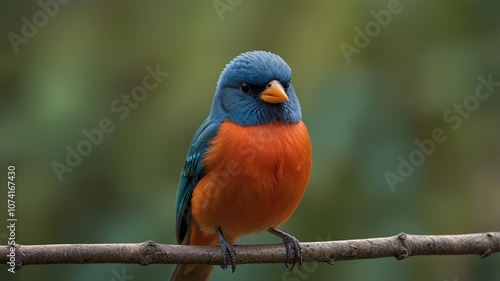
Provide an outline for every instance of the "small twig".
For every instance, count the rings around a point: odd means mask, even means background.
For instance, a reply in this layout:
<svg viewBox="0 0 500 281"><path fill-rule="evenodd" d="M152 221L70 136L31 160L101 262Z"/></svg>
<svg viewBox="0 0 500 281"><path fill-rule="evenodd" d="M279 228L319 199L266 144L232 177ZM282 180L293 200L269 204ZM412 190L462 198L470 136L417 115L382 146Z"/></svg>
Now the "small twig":
<svg viewBox="0 0 500 281"><path fill-rule="evenodd" d="M124 263L145 265L154 264L207 264L220 265L222 261L222 255L218 246L200 246L168 245L158 244L152 241L130 244L67 244L45 245L26 245L4 246L0 247L0 263L8 264L10 251L15 247L15 256L16 270L26 265L41 264L81 264L104 263ZM335 261L391 257L403 259L411 256L424 255L479 255L484 258L493 253L500 252L500 232L457 235L411 235L403 233L392 237L334 241L301 243L303 262L325 262L332 265ZM259 245L235 246L237 264L266 263L285 263L285 248L283 244Z"/></svg>

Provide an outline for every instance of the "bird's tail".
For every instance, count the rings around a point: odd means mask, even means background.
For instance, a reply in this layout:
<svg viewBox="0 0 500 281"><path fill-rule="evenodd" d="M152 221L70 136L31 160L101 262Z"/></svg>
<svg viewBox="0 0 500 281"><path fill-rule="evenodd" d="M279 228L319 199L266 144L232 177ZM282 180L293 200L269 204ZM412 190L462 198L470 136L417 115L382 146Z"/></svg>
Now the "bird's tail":
<svg viewBox="0 0 500 281"><path fill-rule="evenodd" d="M174 269L170 277L170 281L208 281L211 273L213 269L213 265L197 264L178 264ZM194 222L192 224L189 235L189 245L218 245L219 241L217 236L214 232L214 234L205 235Z"/></svg>

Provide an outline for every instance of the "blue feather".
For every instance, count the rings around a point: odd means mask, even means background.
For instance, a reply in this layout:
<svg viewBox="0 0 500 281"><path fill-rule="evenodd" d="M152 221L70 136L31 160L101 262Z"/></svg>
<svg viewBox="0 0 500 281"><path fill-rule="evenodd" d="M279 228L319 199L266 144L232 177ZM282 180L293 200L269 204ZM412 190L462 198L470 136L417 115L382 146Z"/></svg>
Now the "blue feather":
<svg viewBox="0 0 500 281"><path fill-rule="evenodd" d="M291 80L292 77L291 70L284 60L276 54L264 51L254 51L244 53L238 56L227 65L220 76L211 110L211 114L220 119L227 119L242 126L259 125L269 123L275 121L283 122L287 124L299 122L302 118L300 104L294 90ZM254 94L243 93L240 89L241 83L246 83L254 86L258 89L262 90L271 80L277 80L283 85L288 85L286 92L289 98L289 102L277 104L273 104L267 103L261 100L258 95L259 91Z"/></svg>
<svg viewBox="0 0 500 281"><path fill-rule="evenodd" d="M202 124L194 135L184 166L178 186L176 204L176 228L178 244L187 244L189 236L189 229L191 222L191 208L190 203L193 190L204 173L205 167L201 161L204 154L207 150L212 139L214 138L221 123L216 121L209 116Z"/></svg>

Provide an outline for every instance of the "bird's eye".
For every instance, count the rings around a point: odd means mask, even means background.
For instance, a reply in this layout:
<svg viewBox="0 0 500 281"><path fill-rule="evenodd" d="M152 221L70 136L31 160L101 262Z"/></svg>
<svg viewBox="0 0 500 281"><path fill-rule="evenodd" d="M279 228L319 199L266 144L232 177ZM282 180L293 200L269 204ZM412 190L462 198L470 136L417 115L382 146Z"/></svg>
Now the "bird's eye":
<svg viewBox="0 0 500 281"><path fill-rule="evenodd" d="M286 82L288 83L284 83L283 86L285 90L285 91L288 90L289 86L290 87L291 82Z"/></svg>
<svg viewBox="0 0 500 281"><path fill-rule="evenodd" d="M251 91L251 87L246 83L242 83L240 86L240 90L245 93L249 93Z"/></svg>

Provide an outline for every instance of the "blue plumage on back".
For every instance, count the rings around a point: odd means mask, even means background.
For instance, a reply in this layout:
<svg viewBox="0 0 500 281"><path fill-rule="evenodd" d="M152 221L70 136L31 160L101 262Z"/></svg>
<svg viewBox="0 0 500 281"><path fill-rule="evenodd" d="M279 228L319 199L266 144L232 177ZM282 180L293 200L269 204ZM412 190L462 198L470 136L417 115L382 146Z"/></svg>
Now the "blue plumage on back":
<svg viewBox="0 0 500 281"><path fill-rule="evenodd" d="M209 145L210 140L214 138L220 125L220 124L209 117L204 121L195 134L185 162L184 167L181 173L181 178L178 185L176 209L176 231L177 239L179 244L187 244L189 236L189 229L191 221L191 205L190 207L191 196L194 189L200 178L203 176L205 168L201 160Z"/></svg>

